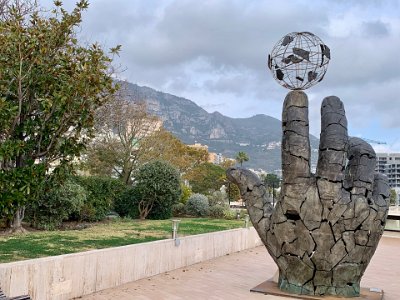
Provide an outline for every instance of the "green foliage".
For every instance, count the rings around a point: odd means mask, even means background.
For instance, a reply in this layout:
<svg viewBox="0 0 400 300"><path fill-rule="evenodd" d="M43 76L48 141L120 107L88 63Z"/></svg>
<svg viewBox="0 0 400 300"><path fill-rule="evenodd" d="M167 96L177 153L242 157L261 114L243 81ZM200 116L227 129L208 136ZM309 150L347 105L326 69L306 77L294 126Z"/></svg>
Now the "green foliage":
<svg viewBox="0 0 400 300"><path fill-rule="evenodd" d="M270 188L279 188L280 186L280 180L278 176L274 174L269 173L265 175L261 177L261 179L266 186Z"/></svg>
<svg viewBox="0 0 400 300"><path fill-rule="evenodd" d="M198 194L193 194L188 200L187 204L186 205L186 211L189 215L201 217L207 216L209 213L209 205L208 198L204 195L200 194L196 193Z"/></svg>
<svg viewBox="0 0 400 300"><path fill-rule="evenodd" d="M196 166L202 163L207 162L208 158L208 152L203 149L199 149L186 145L171 133L164 128L161 128L143 140L143 145L146 150L144 154L141 158L142 162L148 162L156 159L166 161L178 169L180 173L184 173Z"/></svg>
<svg viewBox="0 0 400 300"><path fill-rule="evenodd" d="M247 209L240 209L236 210L236 216L239 211L239 218L243 219L248 213Z"/></svg>
<svg viewBox="0 0 400 300"><path fill-rule="evenodd" d="M211 206L209 210L209 213L210 217L215 218L220 218L218 219L224 218L224 212L226 208L223 207L223 206L216 204L218 205Z"/></svg>
<svg viewBox="0 0 400 300"><path fill-rule="evenodd" d="M240 191L237 185L232 183L228 183L227 194L229 200L232 201L237 201L241 198L240 193Z"/></svg>
<svg viewBox="0 0 400 300"><path fill-rule="evenodd" d="M120 90L113 99L96 111L95 120L95 127L99 137L90 143L85 160L83 165L88 169L91 174L96 175L118 176L125 184L130 185L132 182L132 175L139 165L139 160L148 150L144 142L146 134L156 130L158 122L158 118L149 114L145 102L133 102L129 97L128 92L124 90Z"/></svg>
<svg viewBox="0 0 400 300"><path fill-rule="evenodd" d="M249 160L249 158L246 152L241 151L237 154L236 158L235 158L238 163L242 166L243 162L245 162Z"/></svg>
<svg viewBox="0 0 400 300"><path fill-rule="evenodd" d="M228 208L224 210L223 215L224 215L223 218L227 220L233 220L237 218L237 213L235 211Z"/></svg>
<svg viewBox="0 0 400 300"><path fill-rule="evenodd" d="M122 217L138 218L139 216L138 205L140 198L140 194L139 194L137 189L130 187L129 186L120 196L115 199L114 206L114 210Z"/></svg>
<svg viewBox="0 0 400 300"><path fill-rule="evenodd" d="M190 187L186 185L181 183L181 191L182 191L180 199L180 203L181 203L185 205L187 202L189 198L192 194L192 191Z"/></svg>
<svg viewBox="0 0 400 300"><path fill-rule="evenodd" d="M76 183L70 180L69 180L60 185L54 186L48 191L43 191L38 201L30 203L27 208L27 214L33 226L40 229L53 230L59 227L62 223L62 221L66 220L73 214L79 214L87 198L85 189Z"/></svg>
<svg viewBox="0 0 400 300"><path fill-rule="evenodd" d="M135 187L140 195L140 200L138 206L140 218L143 219L147 218L154 219L166 219L172 217L172 205L179 202L181 194L180 177L178 171L170 164L164 161L153 161L141 167L135 177L136 180Z"/></svg>
<svg viewBox="0 0 400 300"><path fill-rule="evenodd" d="M57 170L53 173L49 172L51 163L57 162L60 170L80 154L88 140L92 135L93 115L96 108L102 105L115 90L110 70L111 60L97 44L86 47L79 43L75 33L81 22L81 14L87 7L87 1L81 0L70 14L58 4L51 12L48 18L41 14L38 7L32 6L28 16L22 6L21 1L8 1L11 6L4 10L0 22L0 141L0 214L11 219L25 204L35 200L46 176L56 174Z"/></svg>
<svg viewBox="0 0 400 300"><path fill-rule="evenodd" d="M75 177L76 182L86 189L87 193L87 199L84 204L80 213L77 217L78 219L88 221L98 221L104 219L107 214L113 209L113 205L116 200L120 198L127 188L127 186L122 182L120 180L106 177L101 177L91 176L87 177L83 176Z"/></svg>
<svg viewBox="0 0 400 300"><path fill-rule="evenodd" d="M226 192L219 191L215 191L210 195L208 197L210 207L212 207L218 205L222 207L229 207L228 198Z"/></svg>
<svg viewBox="0 0 400 300"><path fill-rule="evenodd" d="M175 204L172 207L172 214L175 218L176 217L184 216L186 212L186 205L180 202Z"/></svg>
<svg viewBox="0 0 400 300"><path fill-rule="evenodd" d="M36 198L44 183L45 175L45 164L37 164L35 165L25 166L17 169L13 168L6 171L0 168L0 217L3 217L9 220L12 220L14 214L18 208L29 200L33 203ZM2 144L0 142L0 159L1 157Z"/></svg>
<svg viewBox="0 0 400 300"><path fill-rule="evenodd" d="M397 198L398 196L395 190L393 189L391 189L390 192L390 205L395 205L397 202Z"/></svg>
<svg viewBox="0 0 400 300"><path fill-rule="evenodd" d="M225 183L226 179L225 169L220 166L209 163L203 163L191 169L184 177L189 180L191 186L194 193L210 194L214 191L219 190L221 186Z"/></svg>

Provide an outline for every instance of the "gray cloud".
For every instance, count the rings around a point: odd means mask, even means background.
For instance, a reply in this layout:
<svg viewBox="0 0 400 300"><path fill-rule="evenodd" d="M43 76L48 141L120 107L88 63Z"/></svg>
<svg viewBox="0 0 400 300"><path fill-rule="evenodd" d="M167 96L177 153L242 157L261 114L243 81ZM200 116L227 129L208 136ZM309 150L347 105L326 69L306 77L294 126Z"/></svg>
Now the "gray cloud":
<svg viewBox="0 0 400 300"><path fill-rule="evenodd" d="M280 118L282 101L287 91L274 82L266 67L267 55L277 41L288 32L299 31L310 31L318 35L331 48L332 58L327 74L323 82L309 90L311 127L314 134L319 135L319 105L325 96L336 94L344 101L349 121L353 130L368 135L385 135L388 128L400 128L397 115L400 111L400 102L396 99L400 82L400 61L397 53L400 46L400 9L398 1L301 1L276 1L222 0L218 1L170 0L166 1L94 0L85 16L80 35L86 40L98 41L108 47L121 44L123 49L117 63L127 70L119 75L130 81L188 98L209 110L217 109L222 113L232 116L247 117L261 112ZM44 6L49 6L49 0L41 0ZM220 102L230 104L216 107ZM73 6L68 2L68 9Z"/></svg>
<svg viewBox="0 0 400 300"><path fill-rule="evenodd" d="M371 21L363 22L361 26L362 26L362 30L365 37L369 38L373 38L384 37L389 35L390 27L390 25L379 20L375 21Z"/></svg>

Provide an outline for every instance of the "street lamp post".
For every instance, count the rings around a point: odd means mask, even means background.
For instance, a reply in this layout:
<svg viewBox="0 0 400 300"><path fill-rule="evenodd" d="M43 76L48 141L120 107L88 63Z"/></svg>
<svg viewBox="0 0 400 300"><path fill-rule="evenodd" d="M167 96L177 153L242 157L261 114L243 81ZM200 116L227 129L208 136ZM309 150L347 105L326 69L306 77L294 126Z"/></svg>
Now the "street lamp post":
<svg viewBox="0 0 400 300"><path fill-rule="evenodd" d="M231 185L230 181L227 182L228 186L228 198L229 208L230 206L231 198L231 194L230 183Z"/></svg>

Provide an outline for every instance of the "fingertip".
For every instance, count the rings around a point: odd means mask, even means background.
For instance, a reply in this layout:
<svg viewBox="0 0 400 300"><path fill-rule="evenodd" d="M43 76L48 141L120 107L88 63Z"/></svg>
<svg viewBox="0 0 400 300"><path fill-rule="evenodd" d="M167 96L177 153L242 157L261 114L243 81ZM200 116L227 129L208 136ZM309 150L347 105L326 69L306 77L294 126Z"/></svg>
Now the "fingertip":
<svg viewBox="0 0 400 300"><path fill-rule="evenodd" d="M333 95L331 96L325 97L322 102L322 107L330 107L333 109L343 109L344 107L343 103L340 99L339 97Z"/></svg>
<svg viewBox="0 0 400 300"><path fill-rule="evenodd" d="M345 117L345 111L343 102L338 97L334 96L330 96L325 98L324 98L321 105L321 116L323 116L328 113L333 114L340 116Z"/></svg>
<svg viewBox="0 0 400 300"><path fill-rule="evenodd" d="M375 173L374 176L374 187L373 192L375 196L381 195L387 198L390 196L390 188L388 180L388 178L385 174L379 173Z"/></svg>
<svg viewBox="0 0 400 300"><path fill-rule="evenodd" d="M376 155L375 151L371 145L369 143L362 139L357 137L350 137L349 140L349 146L350 144L348 155L349 157L352 156L356 155L357 153L361 153L364 155L368 155L369 158L376 159Z"/></svg>
<svg viewBox="0 0 400 300"><path fill-rule="evenodd" d="M285 126L293 122L305 122L300 126L307 126L308 131L308 96L302 91L296 90L288 93L284 101L282 117L283 125L285 131ZM296 127L298 126L296 123Z"/></svg>
<svg viewBox="0 0 400 300"><path fill-rule="evenodd" d="M284 109L292 106L301 107L308 107L308 98L306 93L300 90L294 90L292 91L291 91L286 95L284 103Z"/></svg>

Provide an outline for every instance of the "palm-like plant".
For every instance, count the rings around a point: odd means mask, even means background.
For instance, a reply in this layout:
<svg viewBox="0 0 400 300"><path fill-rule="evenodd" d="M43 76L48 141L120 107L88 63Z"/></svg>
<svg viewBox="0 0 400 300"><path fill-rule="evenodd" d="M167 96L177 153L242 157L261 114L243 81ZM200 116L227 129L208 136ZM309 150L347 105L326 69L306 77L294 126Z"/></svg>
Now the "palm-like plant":
<svg viewBox="0 0 400 300"><path fill-rule="evenodd" d="M236 161L241 164L239 165L242 166L243 162L248 161L249 159L249 158L246 152L240 151L237 155L236 157Z"/></svg>

